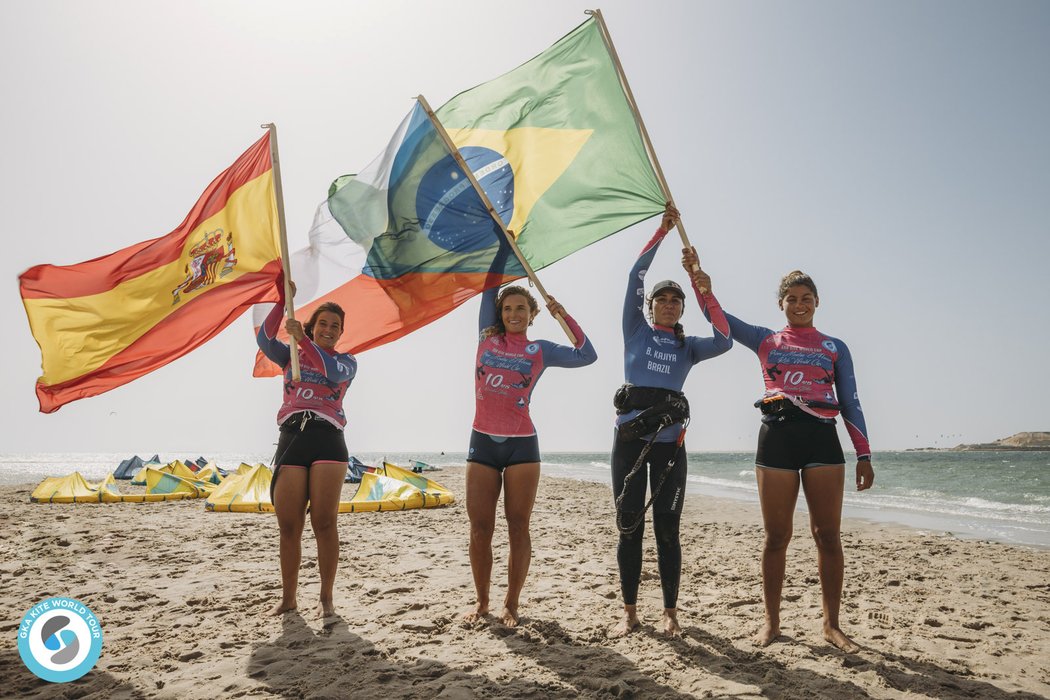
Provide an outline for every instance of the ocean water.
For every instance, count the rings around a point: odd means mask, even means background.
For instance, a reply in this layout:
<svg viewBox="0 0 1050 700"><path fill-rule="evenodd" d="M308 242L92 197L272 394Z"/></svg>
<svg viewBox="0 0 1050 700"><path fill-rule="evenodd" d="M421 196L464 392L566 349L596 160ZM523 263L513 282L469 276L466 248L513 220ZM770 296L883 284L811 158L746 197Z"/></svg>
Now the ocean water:
<svg viewBox="0 0 1050 700"><path fill-rule="evenodd" d="M852 466L847 466L847 485L844 500L844 515L873 521L897 523L935 533L1050 548L1050 452L923 452L879 452L874 455L875 488L858 494L852 487ZM689 454L689 492L758 503L752 453L704 453ZM0 484L36 484L45 477L80 471L87 479L101 479L129 455L101 454L35 454L0 454ZM609 484L609 452L544 453L543 469L546 474ZM382 459L405 465L413 458L438 466L463 466L465 453L411 453L359 453L355 456L370 465ZM271 454L204 454L222 468L236 467L241 461L269 463ZM162 461L197 458L197 454L160 454ZM800 493L799 509L806 509Z"/></svg>

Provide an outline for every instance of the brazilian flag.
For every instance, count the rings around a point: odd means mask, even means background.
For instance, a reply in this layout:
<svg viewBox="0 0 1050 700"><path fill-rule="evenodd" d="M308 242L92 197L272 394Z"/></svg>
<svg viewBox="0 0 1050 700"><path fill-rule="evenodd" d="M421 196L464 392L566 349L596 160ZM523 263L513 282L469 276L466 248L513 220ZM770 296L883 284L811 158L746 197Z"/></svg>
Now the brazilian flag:
<svg viewBox="0 0 1050 700"><path fill-rule="evenodd" d="M528 261L536 270L640 221L662 213L665 200L648 157L617 72L596 21L592 17L536 57L505 75L454 96L436 114L473 171L504 161L509 168L512 203L504 220Z"/></svg>
<svg viewBox="0 0 1050 700"><path fill-rule="evenodd" d="M439 109L436 115L532 267L538 270L607 236L662 212L664 199L598 24L591 18L524 66L458 95ZM404 119L385 150L364 171L337 179L317 213L310 234L310 247L290 256L298 291L296 315L307 316L324 300L337 302L353 316L336 348L343 352L359 352L388 343L434 321L483 290L523 276L525 270L508 251L503 236L431 122L418 105ZM254 374L264 376L278 371L259 354Z"/></svg>

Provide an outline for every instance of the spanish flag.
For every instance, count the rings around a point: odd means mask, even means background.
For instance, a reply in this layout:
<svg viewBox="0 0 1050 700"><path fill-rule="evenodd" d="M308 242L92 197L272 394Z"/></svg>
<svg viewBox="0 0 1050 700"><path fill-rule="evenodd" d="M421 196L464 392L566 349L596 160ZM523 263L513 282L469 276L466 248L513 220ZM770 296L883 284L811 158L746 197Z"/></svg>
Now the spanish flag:
<svg viewBox="0 0 1050 700"><path fill-rule="evenodd" d="M190 352L212 338L252 305L280 299L275 282L281 270L278 218L270 150L270 137L267 133L209 185L180 226L168 234L83 263L68 266L38 265L20 275L20 291L33 335L41 349L43 374L36 383L41 412L51 413L72 400L94 396L127 383Z"/></svg>

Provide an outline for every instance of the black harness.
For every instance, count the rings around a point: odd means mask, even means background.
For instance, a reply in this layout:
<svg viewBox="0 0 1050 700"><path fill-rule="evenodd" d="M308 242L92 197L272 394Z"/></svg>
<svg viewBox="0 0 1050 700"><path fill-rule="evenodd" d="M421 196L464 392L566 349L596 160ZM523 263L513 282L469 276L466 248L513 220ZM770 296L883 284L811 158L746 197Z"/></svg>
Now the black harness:
<svg viewBox="0 0 1050 700"><path fill-rule="evenodd" d="M629 441L652 435L643 448L631 470L625 477L622 491L616 502L618 530L625 535L633 533L644 521L645 513L657 497L666 478L674 467L678 453L684 441L685 430L690 418L688 401L682 392L656 387L646 387L624 384L615 393L613 400L618 416L636 410L641 411L637 416L617 427L617 440ZM678 439L677 448L661 474L649 500L633 523L623 523L622 502L626 494L629 482L639 471L660 431L676 423L683 423L683 430Z"/></svg>
<svg viewBox="0 0 1050 700"><path fill-rule="evenodd" d="M690 416L688 400L682 392L669 389L624 384L615 393L613 403L618 416L638 409L640 414L618 426L618 440L631 441L660 430L675 423L687 424Z"/></svg>
<svg viewBox="0 0 1050 700"><path fill-rule="evenodd" d="M753 404L762 412L762 423L773 423L799 421L808 421L834 424L834 419L816 415L805 410L793 400L781 395L761 398ZM804 406L812 408L824 408L839 409L836 404L818 401L804 401Z"/></svg>

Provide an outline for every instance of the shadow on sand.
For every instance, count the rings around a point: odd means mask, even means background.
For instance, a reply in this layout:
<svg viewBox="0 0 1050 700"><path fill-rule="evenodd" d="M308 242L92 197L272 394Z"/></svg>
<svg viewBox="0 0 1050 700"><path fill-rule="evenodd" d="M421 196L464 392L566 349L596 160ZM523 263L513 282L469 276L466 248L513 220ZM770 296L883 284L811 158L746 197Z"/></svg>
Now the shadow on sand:
<svg viewBox="0 0 1050 700"><path fill-rule="evenodd" d="M67 683L52 683L40 679L25 667L16 648L0 650L0 694L4 697L35 698L57 698L84 697L113 698L119 700L139 700L148 697L145 692L105 671L94 669L81 678Z"/></svg>
<svg viewBox="0 0 1050 700"><path fill-rule="evenodd" d="M272 642L257 646L251 654L247 675L263 684L272 694L287 698L416 698L430 700L438 696L454 698L493 697L552 698L550 690L537 683L516 679L497 683L482 675L472 674L433 660L399 661L390 659L369 641L351 632L346 621L339 617L319 631L309 627L299 613L289 612L282 617L282 635Z"/></svg>

